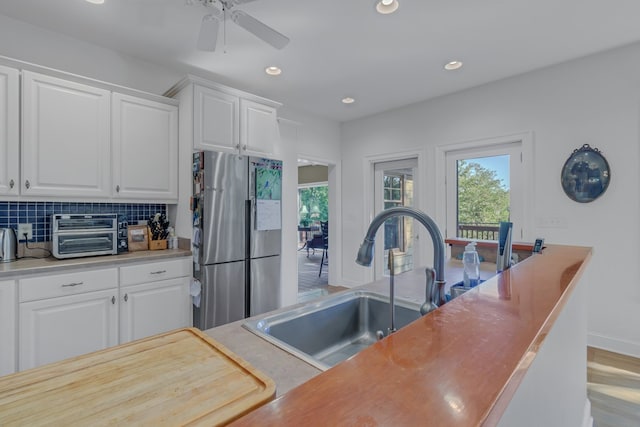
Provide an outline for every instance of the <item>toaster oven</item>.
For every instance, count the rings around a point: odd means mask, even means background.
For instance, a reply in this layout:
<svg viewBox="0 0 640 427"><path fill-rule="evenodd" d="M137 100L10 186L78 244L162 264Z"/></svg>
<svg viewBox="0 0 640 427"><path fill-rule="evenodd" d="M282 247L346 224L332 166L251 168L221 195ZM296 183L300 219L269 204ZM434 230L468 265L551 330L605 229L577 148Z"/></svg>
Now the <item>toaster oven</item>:
<svg viewBox="0 0 640 427"><path fill-rule="evenodd" d="M114 254L118 254L118 214L53 214L51 221L52 239L52 255L57 258L67 258Z"/></svg>

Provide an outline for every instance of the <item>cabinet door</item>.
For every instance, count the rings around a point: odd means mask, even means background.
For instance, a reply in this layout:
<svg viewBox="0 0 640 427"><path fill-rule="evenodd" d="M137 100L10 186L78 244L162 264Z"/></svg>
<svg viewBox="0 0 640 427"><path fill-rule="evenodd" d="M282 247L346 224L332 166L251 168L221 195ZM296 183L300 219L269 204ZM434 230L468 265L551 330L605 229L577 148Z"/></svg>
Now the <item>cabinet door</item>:
<svg viewBox="0 0 640 427"><path fill-rule="evenodd" d="M191 299L189 293L190 277L175 279L123 287L120 292L120 344L179 328L190 327L192 323Z"/></svg>
<svg viewBox="0 0 640 427"><path fill-rule="evenodd" d="M19 186L19 113L19 71L15 69L0 66L0 194L7 195L17 195Z"/></svg>
<svg viewBox="0 0 640 427"><path fill-rule="evenodd" d="M118 329L117 288L112 289L21 303L19 309L19 369L23 370L109 347L118 344Z"/></svg>
<svg viewBox="0 0 640 427"><path fill-rule="evenodd" d="M114 158L113 171L113 194L119 198L154 200L170 202L177 202L178 172L178 108L174 106L121 94L115 93L112 96L112 127Z"/></svg>
<svg viewBox="0 0 640 427"><path fill-rule="evenodd" d="M109 124L110 112L110 95L109 91L27 71L23 71L22 116L23 135L22 144L22 169L21 190L23 195L39 195L85 197L110 197L110 128Z"/></svg>
<svg viewBox="0 0 640 427"><path fill-rule="evenodd" d="M242 99L240 102L240 109L241 113L240 122L241 126L240 131L240 141L242 150L248 154L267 155L273 154L277 142L279 138L279 133L276 110L275 108L252 101Z"/></svg>
<svg viewBox="0 0 640 427"><path fill-rule="evenodd" d="M239 145L238 123L239 115L239 98L213 89L195 85L194 90L194 150L207 150L237 152Z"/></svg>
<svg viewBox="0 0 640 427"><path fill-rule="evenodd" d="M0 281L0 376L9 374L15 372L17 367L17 320L16 316L17 308L17 300L16 285L15 281Z"/></svg>

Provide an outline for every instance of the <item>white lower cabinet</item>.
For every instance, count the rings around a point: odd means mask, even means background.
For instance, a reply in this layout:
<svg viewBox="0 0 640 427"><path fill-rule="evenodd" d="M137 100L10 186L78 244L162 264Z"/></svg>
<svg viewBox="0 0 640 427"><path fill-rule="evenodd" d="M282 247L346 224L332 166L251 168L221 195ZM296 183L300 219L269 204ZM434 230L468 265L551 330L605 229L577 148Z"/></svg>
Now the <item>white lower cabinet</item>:
<svg viewBox="0 0 640 427"><path fill-rule="evenodd" d="M23 278L18 280L18 294L16 298L16 285L14 281L0 282L0 373L12 373L16 368L16 316L18 321L17 347L18 370L23 370L99 350L125 342L192 325L192 312L189 292L191 273L191 256L159 262L150 262L103 269L76 269L68 273Z"/></svg>
<svg viewBox="0 0 640 427"><path fill-rule="evenodd" d="M158 282L122 287L120 293L120 343L122 343L169 331L174 329L191 326L192 318L189 290L190 278L186 277Z"/></svg>
<svg viewBox="0 0 640 427"><path fill-rule="evenodd" d="M12 280L8 281L0 281L0 376L10 374L16 372L17 366L17 325L16 312L17 294L15 281Z"/></svg>
<svg viewBox="0 0 640 427"><path fill-rule="evenodd" d="M19 371L109 347L118 344L117 269L112 268L22 279L19 282Z"/></svg>
<svg viewBox="0 0 640 427"><path fill-rule="evenodd" d="M159 262L154 262L120 267L120 339L122 343L179 328L192 326L192 307L189 290L192 267L192 258L181 258Z"/></svg>
<svg viewBox="0 0 640 427"><path fill-rule="evenodd" d="M117 315L116 298L117 288L107 290L25 303L20 305L20 370L27 369L109 347L117 344Z"/></svg>

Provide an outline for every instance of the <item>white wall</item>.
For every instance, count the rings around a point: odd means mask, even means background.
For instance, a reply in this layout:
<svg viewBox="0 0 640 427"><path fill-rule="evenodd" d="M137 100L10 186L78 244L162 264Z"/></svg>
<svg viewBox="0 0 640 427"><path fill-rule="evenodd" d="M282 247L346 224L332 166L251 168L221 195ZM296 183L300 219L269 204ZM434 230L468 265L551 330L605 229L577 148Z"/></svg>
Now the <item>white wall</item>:
<svg viewBox="0 0 640 427"><path fill-rule="evenodd" d="M46 30L0 15L0 55L75 74L156 94L162 94L180 79L183 75L177 71L165 68L89 43Z"/></svg>
<svg viewBox="0 0 640 427"><path fill-rule="evenodd" d="M341 194L340 179L341 173L340 150L340 128L337 122L320 118L300 111L296 111L282 107L278 114L280 118L280 129L283 147L282 157L284 162L283 195L283 224L291 224L283 230L283 243L282 254L284 259L297 259L297 158L301 157L329 164L329 241L337 244L330 243L331 259L329 266L329 284L341 284L341 225L339 220L331 220L341 217ZM297 262L289 263L283 263L282 298L283 306L297 302Z"/></svg>
<svg viewBox="0 0 640 427"><path fill-rule="evenodd" d="M351 262L366 229L363 201L363 158L368 156L423 148L427 154L427 194L434 194L433 156L437 145L474 140L531 131L534 139L534 191L528 196L533 199L535 227L531 234L544 237L548 243L594 246L588 302L589 344L640 357L640 301L639 264L635 253L639 234L639 200L638 145L640 86L640 44L636 44L410 106L344 124L342 128L342 162L351 166L343 170L343 276L346 283L360 283L366 275L364 269ZM606 193L594 202L581 204L572 201L564 193L560 184L560 170L572 151L586 143L601 150L611 166L611 183ZM544 216L566 219L566 228L543 228L537 225ZM430 199L420 207L433 215L441 200ZM473 72L471 64L460 72Z"/></svg>
<svg viewBox="0 0 640 427"><path fill-rule="evenodd" d="M586 296L590 273L588 266L582 277L578 282L560 314L538 348L525 354L522 361L526 372L497 425L501 427L575 426L590 427L593 421L590 414L590 403L587 397L587 342L586 335L587 329Z"/></svg>

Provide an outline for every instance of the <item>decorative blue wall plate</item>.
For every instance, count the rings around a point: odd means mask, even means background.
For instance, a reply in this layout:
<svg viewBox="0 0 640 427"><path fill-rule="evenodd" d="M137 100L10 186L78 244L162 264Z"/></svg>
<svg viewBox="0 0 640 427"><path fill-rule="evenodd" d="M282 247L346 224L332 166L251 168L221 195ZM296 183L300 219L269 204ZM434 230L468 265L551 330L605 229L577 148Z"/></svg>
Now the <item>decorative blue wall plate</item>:
<svg viewBox="0 0 640 427"><path fill-rule="evenodd" d="M584 144L581 148L574 150L571 155L564 164L561 175L561 181L563 189L568 196L573 200L580 203L587 203L596 199L605 192L609 184L611 174L608 162L597 148L591 148L588 144Z"/></svg>

